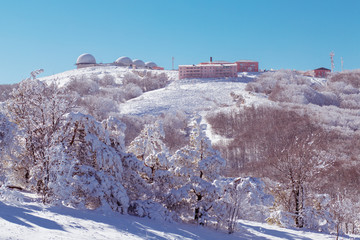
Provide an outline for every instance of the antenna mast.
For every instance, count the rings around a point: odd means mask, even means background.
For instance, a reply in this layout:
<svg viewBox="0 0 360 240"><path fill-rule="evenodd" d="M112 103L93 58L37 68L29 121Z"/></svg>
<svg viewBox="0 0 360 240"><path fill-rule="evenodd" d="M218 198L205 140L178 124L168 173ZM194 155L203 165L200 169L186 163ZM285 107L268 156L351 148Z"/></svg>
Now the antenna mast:
<svg viewBox="0 0 360 240"><path fill-rule="evenodd" d="M331 63L331 72L334 72L334 57L335 55L333 51L330 53Z"/></svg>
<svg viewBox="0 0 360 240"><path fill-rule="evenodd" d="M343 57L341 57L341 72L343 72Z"/></svg>

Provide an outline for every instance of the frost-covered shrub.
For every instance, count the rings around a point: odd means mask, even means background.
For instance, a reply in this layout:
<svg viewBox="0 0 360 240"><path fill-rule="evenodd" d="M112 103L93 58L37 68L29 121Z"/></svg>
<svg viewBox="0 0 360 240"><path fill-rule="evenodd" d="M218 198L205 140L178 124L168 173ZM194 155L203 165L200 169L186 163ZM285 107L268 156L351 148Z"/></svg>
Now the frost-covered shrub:
<svg viewBox="0 0 360 240"><path fill-rule="evenodd" d="M268 95L269 99L273 101L282 102L296 103L301 104L315 104L321 106L328 105L332 105L339 106L340 104L338 99L336 95L328 92L321 92L323 88L318 85L311 82L310 79L295 72L287 70L280 70L282 71L264 73L257 78L255 82L251 82L246 85L246 90L264 94Z"/></svg>
<svg viewBox="0 0 360 240"><path fill-rule="evenodd" d="M3 202L8 202L12 204L22 204L24 201L24 197L22 193L16 190L9 189L9 188L4 185L3 184L0 188L0 201Z"/></svg>
<svg viewBox="0 0 360 240"><path fill-rule="evenodd" d="M98 80L99 85L103 87L107 87L114 86L116 85L115 81L115 77L109 74L105 74L103 77Z"/></svg>
<svg viewBox="0 0 360 240"><path fill-rule="evenodd" d="M185 113L179 111L175 113L168 113L163 115L162 118L164 131L165 135L164 142L169 149L170 152L172 153L186 145L189 139L188 140L187 123L187 117Z"/></svg>
<svg viewBox="0 0 360 240"><path fill-rule="evenodd" d="M143 93L143 91L139 86L134 83L127 83L123 88L124 99L127 100L138 97L139 96Z"/></svg>
<svg viewBox="0 0 360 240"><path fill-rule="evenodd" d="M337 95L337 97L339 100L340 104L339 104L341 108L354 109L360 109L360 105L359 101L360 97L360 73L357 69L353 71L348 71L346 72L333 74L330 78L327 85L327 90L332 92Z"/></svg>
<svg viewBox="0 0 360 240"><path fill-rule="evenodd" d="M159 221L165 221L170 222L179 221L178 217L175 213L171 212L162 205L160 203L148 200L136 200L138 201L133 201L130 203L129 210L128 214L140 217L147 217L147 218Z"/></svg>
<svg viewBox="0 0 360 240"><path fill-rule="evenodd" d="M353 70L351 71L347 71L339 73L332 74L329 79L329 82L332 83L339 82L343 82L347 84L345 85L350 85L355 88L359 89L360 87L360 71L358 70Z"/></svg>
<svg viewBox="0 0 360 240"><path fill-rule="evenodd" d="M110 114L119 112L119 110L117 104L111 99L107 97L103 97L97 96L87 95L77 102L83 109L82 113L83 112L89 114L96 118L97 120L101 121L106 118L110 116Z"/></svg>
<svg viewBox="0 0 360 240"><path fill-rule="evenodd" d="M230 234L236 230L236 224L238 219L252 220L253 221L264 222L268 215L268 209L273 203L273 197L270 195L265 193L264 187L265 187L264 183L258 178L246 177L248 178L222 178L215 181L215 183L221 197L217 200L211 213L214 214L218 227L226 228Z"/></svg>
<svg viewBox="0 0 360 240"><path fill-rule="evenodd" d="M10 95L14 88L16 88L18 84L3 84L5 85L0 85L0 102L6 101L10 96Z"/></svg>
<svg viewBox="0 0 360 240"><path fill-rule="evenodd" d="M99 90L99 84L95 81L91 79L84 75L83 75L79 77L71 77L71 80L67 83L65 87L67 91L74 92L76 92L82 96L90 94L94 94L98 92Z"/></svg>
<svg viewBox="0 0 360 240"><path fill-rule="evenodd" d="M335 228L335 222L333 216L330 212L330 197L326 194L317 194L308 197L304 203L303 210L302 208L301 214L303 221L303 227L308 229L315 230L321 232L332 232ZM281 204L279 202L285 193L280 194L276 194L274 205L270 209L270 216L266 219L267 223L287 228L296 227L297 225L295 220L297 216L288 209Z"/></svg>
<svg viewBox="0 0 360 240"><path fill-rule="evenodd" d="M166 74L162 73L160 74L145 70L141 72L137 71L130 73L125 74L123 78L123 85L134 84L141 88L142 91L145 92L154 90L165 87L169 82L169 80Z"/></svg>

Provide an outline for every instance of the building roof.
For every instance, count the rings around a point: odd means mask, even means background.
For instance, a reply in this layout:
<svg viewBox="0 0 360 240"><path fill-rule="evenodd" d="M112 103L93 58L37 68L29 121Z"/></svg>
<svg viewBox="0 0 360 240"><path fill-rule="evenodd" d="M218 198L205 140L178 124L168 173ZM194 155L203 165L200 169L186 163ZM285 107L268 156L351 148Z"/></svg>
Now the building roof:
<svg viewBox="0 0 360 240"><path fill-rule="evenodd" d="M94 56L88 53L85 53L81 55L77 58L76 64L96 64L96 60L95 60Z"/></svg>
<svg viewBox="0 0 360 240"><path fill-rule="evenodd" d="M323 70L330 71L332 70L322 67L320 68L314 69L317 70Z"/></svg>
<svg viewBox="0 0 360 240"><path fill-rule="evenodd" d="M138 67L145 67L145 63L141 60L139 59L135 59L134 61L133 59L133 64Z"/></svg>
<svg viewBox="0 0 360 240"><path fill-rule="evenodd" d="M124 65L128 66L132 64L132 60L128 57L124 56L120 57L115 61L115 63Z"/></svg>
<svg viewBox="0 0 360 240"><path fill-rule="evenodd" d="M153 62L147 62L145 63L146 67L151 67L149 68L158 67L156 66L158 65Z"/></svg>
<svg viewBox="0 0 360 240"><path fill-rule="evenodd" d="M229 63L223 64L214 63L210 64L205 64L201 65L203 64L193 65L179 65L180 68L180 66L183 67L201 67L216 66L225 66L223 65L230 66L238 66L234 63Z"/></svg>
<svg viewBox="0 0 360 240"><path fill-rule="evenodd" d="M235 62L256 62L258 61L248 60L239 60L237 61Z"/></svg>

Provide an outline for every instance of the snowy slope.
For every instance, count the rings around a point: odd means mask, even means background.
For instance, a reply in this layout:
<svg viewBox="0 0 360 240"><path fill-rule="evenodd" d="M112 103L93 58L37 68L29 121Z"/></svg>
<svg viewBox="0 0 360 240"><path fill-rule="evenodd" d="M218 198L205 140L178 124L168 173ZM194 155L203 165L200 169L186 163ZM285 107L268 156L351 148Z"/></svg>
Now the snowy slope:
<svg viewBox="0 0 360 240"><path fill-rule="evenodd" d="M180 110L189 113L213 110L220 107L232 106L234 103L230 95L231 91L237 94L242 94L246 101L246 104L259 103L266 99L262 96L256 96L244 90L247 82L251 81L260 73L241 73L238 78L210 79L188 79L178 80L178 72L166 70L150 70L156 73L165 73L172 82L165 88L147 92L138 97L120 105L120 111L122 114L141 115L151 114L156 115L166 111L176 111ZM61 73L39 79L48 83L55 82L60 86L64 85L72 79L70 78L93 77L103 78L106 74L114 77L116 82L121 84L123 76L134 70L123 67L109 66L103 66L99 67L91 67L71 70ZM138 71L150 71L148 70L135 70Z"/></svg>
<svg viewBox="0 0 360 240"><path fill-rule="evenodd" d="M246 83L252 79L245 77L240 78L226 79L184 79L174 81L166 87L158 90L147 92L137 98L128 101L120 105L120 111L122 114L141 115L151 114L156 115L166 111L175 112L180 110L190 114L196 112L208 111L231 106L234 105L233 99L230 95L231 91L237 94L242 94L245 99L245 104L258 103L266 100L264 97L255 95L245 91Z"/></svg>
<svg viewBox="0 0 360 240"><path fill-rule="evenodd" d="M174 223L159 222L148 219L122 215L116 213L85 210L79 210L63 207L48 207L41 204L35 195L22 193L16 193L24 201L18 201L11 198L11 203L3 199L0 203L0 239L34 239L38 240L47 239L90 239L94 240L99 239L126 239L130 240L147 239L181 239L185 240L194 239L200 240L201 239L217 239L277 239L335 239L332 235L281 228L264 224L246 221L239 221L239 232L231 235L226 233L204 228L198 226ZM343 237L340 239L360 239L359 235L357 238Z"/></svg>
<svg viewBox="0 0 360 240"><path fill-rule="evenodd" d="M101 78L106 75L110 75L114 77L116 82L120 84L122 83L121 80L123 76L128 73L134 70L125 67L111 66L97 66L95 67L90 67L70 70L65 72L49 76L40 78L40 80L50 83L50 82L54 82L61 86L65 85L68 82L73 78L80 78L83 76L89 77L94 76ZM178 71L156 70L150 70L155 73L160 73L164 72L168 75L169 79L174 80L178 78ZM150 71L148 70L143 70L139 69L138 71Z"/></svg>

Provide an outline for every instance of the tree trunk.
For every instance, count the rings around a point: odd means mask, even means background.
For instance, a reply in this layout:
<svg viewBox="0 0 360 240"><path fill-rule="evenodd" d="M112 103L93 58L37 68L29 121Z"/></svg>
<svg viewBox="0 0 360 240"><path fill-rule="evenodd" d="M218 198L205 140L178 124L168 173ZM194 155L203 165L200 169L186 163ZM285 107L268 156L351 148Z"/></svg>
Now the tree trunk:
<svg viewBox="0 0 360 240"><path fill-rule="evenodd" d="M200 211L200 207L196 207L195 210L195 214L194 219L198 224L203 226L205 224L202 221L202 213ZM201 202L202 196L201 194L197 194L197 201L199 204L200 200Z"/></svg>
<svg viewBox="0 0 360 240"><path fill-rule="evenodd" d="M303 227L303 219L301 215L302 211L302 205L301 200L300 191L299 187L295 187L293 190L294 199L295 205L295 221L296 227L301 228Z"/></svg>

